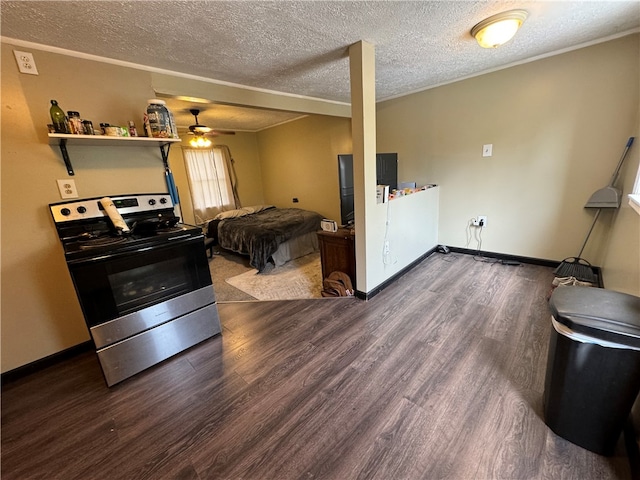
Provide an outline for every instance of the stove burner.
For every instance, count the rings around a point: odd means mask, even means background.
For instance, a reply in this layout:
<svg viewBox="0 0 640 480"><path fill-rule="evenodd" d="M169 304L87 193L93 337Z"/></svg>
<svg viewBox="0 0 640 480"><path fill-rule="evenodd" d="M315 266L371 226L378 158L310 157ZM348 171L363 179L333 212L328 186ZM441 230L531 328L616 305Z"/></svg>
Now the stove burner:
<svg viewBox="0 0 640 480"><path fill-rule="evenodd" d="M127 239L124 237L99 237L97 238L93 238L86 240L82 241L79 246L80 249L87 249L105 246L124 242Z"/></svg>

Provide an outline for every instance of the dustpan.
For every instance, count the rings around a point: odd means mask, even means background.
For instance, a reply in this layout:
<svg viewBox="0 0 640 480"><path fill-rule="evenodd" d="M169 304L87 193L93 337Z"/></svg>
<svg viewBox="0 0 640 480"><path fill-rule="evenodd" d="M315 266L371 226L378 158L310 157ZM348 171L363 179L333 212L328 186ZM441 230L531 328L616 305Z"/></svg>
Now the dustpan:
<svg viewBox="0 0 640 480"><path fill-rule="evenodd" d="M621 197L622 193L621 190L611 186L606 186L593 193L584 208L618 208L621 203Z"/></svg>
<svg viewBox="0 0 640 480"><path fill-rule="evenodd" d="M553 273L558 277L573 277L581 281L592 283L597 283L597 277L594 273L591 265L587 260L580 258L600 214L602 208L619 208L621 201L622 191L614 186L620 171L621 167L634 140L634 137L630 137L626 145L622 155L608 185L600 189L593 193L585 205L585 208L596 208L597 210L591 225L577 257L569 257L563 260Z"/></svg>
<svg viewBox="0 0 640 480"><path fill-rule="evenodd" d="M614 186L620 171L621 167L634 140L634 137L630 137L626 145L622 155L614 172L608 185L598 190L592 194L585 206L585 208L619 208L621 203L622 191Z"/></svg>

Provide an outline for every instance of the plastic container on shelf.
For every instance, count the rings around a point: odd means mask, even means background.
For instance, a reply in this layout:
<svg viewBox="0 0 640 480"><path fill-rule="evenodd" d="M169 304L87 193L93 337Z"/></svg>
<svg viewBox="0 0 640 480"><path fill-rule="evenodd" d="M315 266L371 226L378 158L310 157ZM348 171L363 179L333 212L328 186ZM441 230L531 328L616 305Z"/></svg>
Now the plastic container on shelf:
<svg viewBox="0 0 640 480"><path fill-rule="evenodd" d="M85 120L82 122L83 126L83 130L85 135L93 135L95 134L92 122L89 120Z"/></svg>
<svg viewBox="0 0 640 480"><path fill-rule="evenodd" d="M177 131L173 117L173 116L167 107L165 101L157 99L150 99L146 110L145 127L146 135L156 138L178 138Z"/></svg>
<svg viewBox="0 0 640 480"><path fill-rule="evenodd" d="M68 118L69 130L71 134L84 134L84 129L82 120L79 112L75 111L67 111Z"/></svg>

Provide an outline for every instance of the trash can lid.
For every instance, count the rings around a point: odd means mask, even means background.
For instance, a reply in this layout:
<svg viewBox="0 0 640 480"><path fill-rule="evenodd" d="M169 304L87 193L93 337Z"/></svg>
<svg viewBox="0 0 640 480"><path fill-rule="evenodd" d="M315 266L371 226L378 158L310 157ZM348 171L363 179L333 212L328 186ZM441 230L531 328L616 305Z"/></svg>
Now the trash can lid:
<svg viewBox="0 0 640 480"><path fill-rule="evenodd" d="M565 286L556 288L550 298L549 304L553 317L558 321L576 332L582 333L601 340L614 342L631 347L640 348L640 298L635 296L609 290L592 287Z"/></svg>

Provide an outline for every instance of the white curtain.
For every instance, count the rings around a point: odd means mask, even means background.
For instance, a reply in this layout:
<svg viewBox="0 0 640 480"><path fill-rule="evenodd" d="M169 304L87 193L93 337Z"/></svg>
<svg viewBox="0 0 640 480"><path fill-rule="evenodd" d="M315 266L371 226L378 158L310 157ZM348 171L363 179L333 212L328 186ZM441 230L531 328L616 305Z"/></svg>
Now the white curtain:
<svg viewBox="0 0 640 480"><path fill-rule="evenodd" d="M189 180L191 196L196 223L200 225L212 219L220 212L238 207L236 200L235 187L235 179L233 174L232 159L228 148L224 146L216 146L209 149L189 148L183 147L183 152L187 173Z"/></svg>

